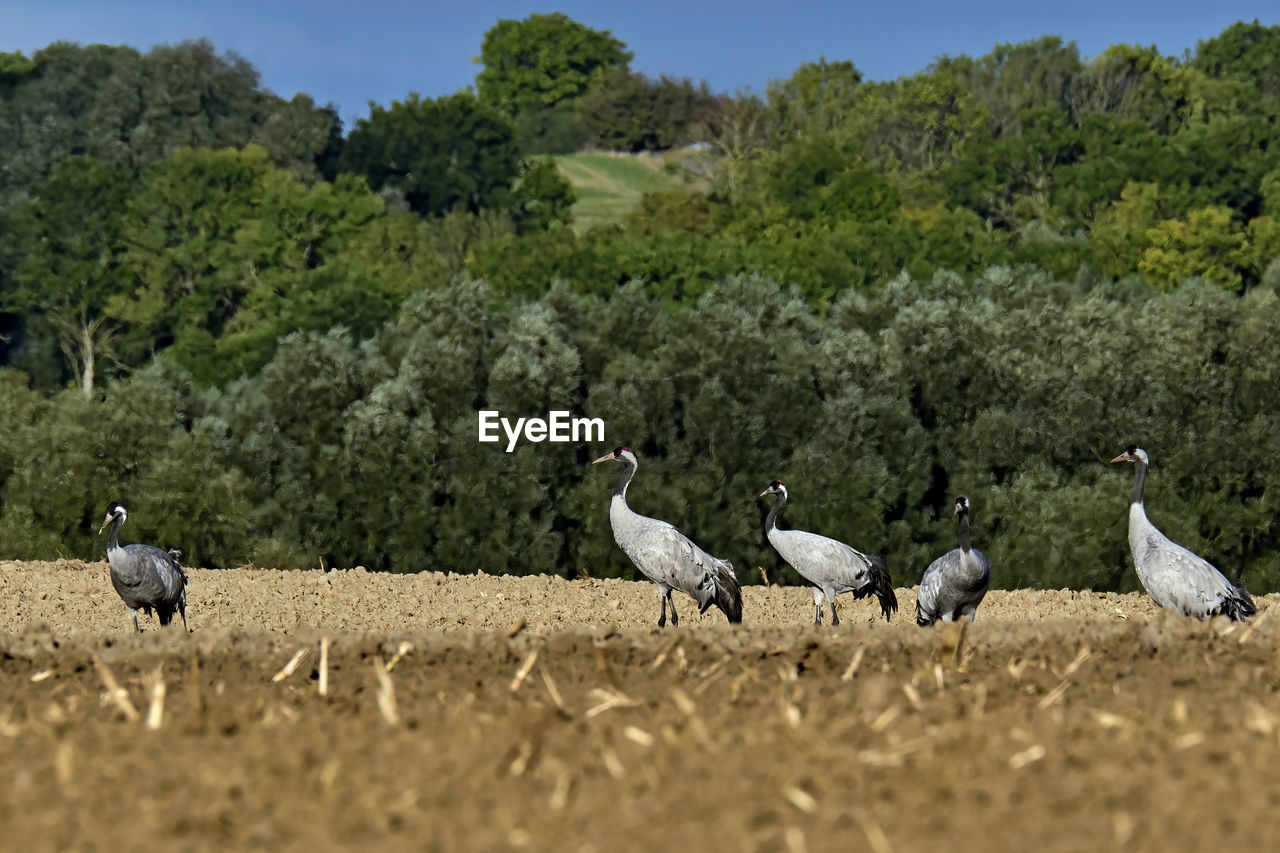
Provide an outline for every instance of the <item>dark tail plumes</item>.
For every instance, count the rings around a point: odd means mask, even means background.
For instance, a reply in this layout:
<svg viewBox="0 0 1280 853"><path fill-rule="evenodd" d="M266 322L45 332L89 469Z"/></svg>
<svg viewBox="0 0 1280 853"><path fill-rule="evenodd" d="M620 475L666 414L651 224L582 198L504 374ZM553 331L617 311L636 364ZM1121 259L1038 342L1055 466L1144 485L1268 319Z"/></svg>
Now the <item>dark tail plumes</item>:
<svg viewBox="0 0 1280 853"><path fill-rule="evenodd" d="M1244 621L1256 614L1256 605L1243 586L1235 587L1237 595L1233 597L1224 597L1218 610L1214 615L1225 615L1233 621Z"/></svg>
<svg viewBox="0 0 1280 853"><path fill-rule="evenodd" d="M731 563L726 560L717 560L715 567L716 606L724 612L730 623L742 623L742 599L741 588Z"/></svg>
<svg viewBox="0 0 1280 853"><path fill-rule="evenodd" d="M892 613L898 611L898 603L890 575L885 562L882 558L876 555L865 555L871 563L870 571L870 583L854 593L854 598L862 598L873 594L878 598L885 620L889 621Z"/></svg>

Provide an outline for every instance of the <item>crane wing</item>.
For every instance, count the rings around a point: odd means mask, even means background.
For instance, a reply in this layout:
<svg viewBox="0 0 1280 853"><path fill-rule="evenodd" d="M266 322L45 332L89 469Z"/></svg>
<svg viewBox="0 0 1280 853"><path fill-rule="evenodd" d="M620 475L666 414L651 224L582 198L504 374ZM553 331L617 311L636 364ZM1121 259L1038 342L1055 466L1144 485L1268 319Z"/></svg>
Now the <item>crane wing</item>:
<svg viewBox="0 0 1280 853"><path fill-rule="evenodd" d="M620 546L636 566L651 580L691 594L713 568L714 559L669 523L654 519L647 519L641 530L643 535L631 536L627 543L619 542Z"/></svg>
<svg viewBox="0 0 1280 853"><path fill-rule="evenodd" d="M828 537L802 531L778 531L785 550L779 549L785 559L807 580L821 587L834 586L837 594L861 589L868 585L873 562L869 556L843 543Z"/></svg>
<svg viewBox="0 0 1280 853"><path fill-rule="evenodd" d="M1206 618L1216 615L1230 615L1238 612L1240 616L1252 615L1255 609L1247 594L1230 583L1220 571L1208 561L1169 539L1153 527L1141 541L1141 553L1135 555L1135 564L1140 558L1146 567L1145 583L1151 596L1160 605L1197 618Z"/></svg>
<svg viewBox="0 0 1280 853"><path fill-rule="evenodd" d="M131 570L125 573L132 582L131 587L141 593L146 593L152 604L172 604L178 601L184 591L186 580L184 569L169 553L155 546L140 544L124 546L125 560Z"/></svg>
<svg viewBox="0 0 1280 853"><path fill-rule="evenodd" d="M877 597L886 620L898 607L891 579L885 563L877 556L865 554L840 541L805 531L773 529L770 534L770 540L781 556L806 580L827 592L838 594L850 592L858 599L873 594Z"/></svg>
<svg viewBox="0 0 1280 853"><path fill-rule="evenodd" d="M937 620L939 616L939 600L948 565L958 564L958 554L953 550L933 561L926 570L921 581L917 598L917 624L927 625Z"/></svg>
<svg viewBox="0 0 1280 853"><path fill-rule="evenodd" d="M971 614L985 596L990 581L990 565L984 554L976 548L970 550L968 564L963 550L957 548L946 553L930 564L922 578L917 600L917 624L928 625L940 618L950 619L967 612Z"/></svg>

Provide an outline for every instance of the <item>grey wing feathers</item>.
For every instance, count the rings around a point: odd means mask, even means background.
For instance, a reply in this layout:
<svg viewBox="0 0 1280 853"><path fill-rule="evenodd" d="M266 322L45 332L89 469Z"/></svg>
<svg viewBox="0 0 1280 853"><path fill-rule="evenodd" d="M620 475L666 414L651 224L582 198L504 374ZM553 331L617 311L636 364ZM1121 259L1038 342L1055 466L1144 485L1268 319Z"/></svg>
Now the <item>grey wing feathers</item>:
<svg viewBox="0 0 1280 853"><path fill-rule="evenodd" d="M186 576L181 566L169 553L151 545L133 544L121 548L115 553L109 553L111 572L113 582L125 603L132 608L156 609L160 616L162 624L167 624L174 610L185 603Z"/></svg>
<svg viewBox="0 0 1280 853"><path fill-rule="evenodd" d="M670 524L656 519L646 519L642 527L643 535L634 536L625 541L619 540L619 545L638 568L654 582L667 585L687 592L701 579L704 571L711 570L710 561L702 550Z"/></svg>
<svg viewBox="0 0 1280 853"><path fill-rule="evenodd" d="M1206 560L1172 541L1156 530L1145 538L1145 547L1140 555L1144 565L1144 583L1152 597L1160 605L1190 616L1201 618L1224 615L1233 620L1243 620L1256 613L1256 606L1245 590L1230 583L1220 571Z"/></svg>
<svg viewBox="0 0 1280 853"><path fill-rule="evenodd" d="M656 519L641 517L642 522L636 532L644 534L617 538L620 546L641 572L653 582L682 591L700 601L702 612L713 602L723 611L731 622L740 622L742 605L740 586L731 563L708 553L669 523ZM700 596L698 590L709 574L715 587L713 597Z"/></svg>
<svg viewBox="0 0 1280 853"><path fill-rule="evenodd" d="M883 559L878 556L865 554L842 542L818 534L793 530L775 530L773 542L776 549L809 582L820 588L832 587L836 595L850 591L857 600L875 594L878 600L887 621L898 606L890 575Z"/></svg>
<svg viewBox="0 0 1280 853"><path fill-rule="evenodd" d="M955 555L954 560L958 565L958 554L950 552L935 560L927 569L922 578L917 598L917 624L923 626L930 625L939 618L938 600L947 561Z"/></svg>
<svg viewBox="0 0 1280 853"><path fill-rule="evenodd" d="M970 550L971 562L966 567L963 552L957 548L936 559L926 570L922 578L917 598L917 624L923 626L934 624L939 618L953 620L974 610L985 596L989 582L990 568L987 558L976 548Z"/></svg>
<svg viewBox="0 0 1280 853"><path fill-rule="evenodd" d="M837 594L864 589L869 585L874 564L870 557L843 543L823 536L802 531L779 531L784 537L783 542L789 546L783 556L807 580L820 587L833 586Z"/></svg>

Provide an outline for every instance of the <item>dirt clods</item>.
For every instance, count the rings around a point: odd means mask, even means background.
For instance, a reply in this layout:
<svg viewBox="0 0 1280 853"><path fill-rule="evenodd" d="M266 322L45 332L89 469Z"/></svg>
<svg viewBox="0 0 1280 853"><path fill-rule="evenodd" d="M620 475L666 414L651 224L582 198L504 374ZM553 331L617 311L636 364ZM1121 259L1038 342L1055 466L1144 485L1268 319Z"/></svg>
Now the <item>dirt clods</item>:
<svg viewBox="0 0 1280 853"><path fill-rule="evenodd" d="M0 836L24 850L210 849L545 850L895 850L1268 849L1274 845L1280 751L1280 622L1268 617L1276 596L1263 596L1253 626L1189 620L1158 611L1145 596L1062 591L992 591L968 628L914 625L912 588L897 590L904 608L886 625L871 603L840 599L841 626L812 627L812 597L803 588L747 587L741 627L677 597L681 627L656 630L660 602L653 584L549 578L243 570L190 571L189 635L148 622L137 636L100 563L6 563L0 565Z"/></svg>

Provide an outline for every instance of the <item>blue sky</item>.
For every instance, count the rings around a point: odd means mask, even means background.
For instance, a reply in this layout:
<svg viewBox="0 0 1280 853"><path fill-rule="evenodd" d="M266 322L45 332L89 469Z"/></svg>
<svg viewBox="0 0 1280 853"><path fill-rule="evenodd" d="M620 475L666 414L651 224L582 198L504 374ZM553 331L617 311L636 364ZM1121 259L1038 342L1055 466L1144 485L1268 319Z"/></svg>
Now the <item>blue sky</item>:
<svg viewBox="0 0 1280 853"><path fill-rule="evenodd" d="M1178 55L1238 20L1280 24L1280 4L1272 0L1223 0L1200 2L1078 0L1073 3L1046 3L1035 0L895 0L795 0L791 2L634 0L628 3L571 1L557 3L382 0L230 0L194 2L187 0L0 0L0 50L30 53L54 41L132 45L144 50L158 43L205 37L220 51L233 50L258 67L264 85L286 98L302 90L322 103L334 102L347 126L366 113L369 100L385 105L414 91L428 97L452 93L473 83L483 34L499 19L560 11L592 28L611 31L636 54L631 67L638 71L704 80L716 91L763 90L771 80L787 77L803 62L820 58L852 60L868 79L890 79L921 70L941 54L982 55L999 42L1017 42L1052 33L1075 43L1087 58L1116 43L1155 45L1165 54Z"/></svg>

